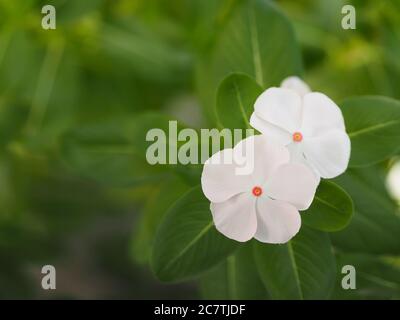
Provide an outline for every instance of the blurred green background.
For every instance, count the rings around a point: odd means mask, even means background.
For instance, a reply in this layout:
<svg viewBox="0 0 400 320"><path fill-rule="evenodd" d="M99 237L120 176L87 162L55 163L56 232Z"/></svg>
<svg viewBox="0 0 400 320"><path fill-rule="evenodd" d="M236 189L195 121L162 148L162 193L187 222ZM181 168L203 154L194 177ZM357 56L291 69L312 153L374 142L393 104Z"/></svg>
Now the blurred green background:
<svg viewBox="0 0 400 320"><path fill-rule="evenodd" d="M210 119L197 92L201 82L198 70L206 68L202 62L212 48L221 27L238 0L11 0L0 0L0 298L133 298L198 298L200 294L195 283L172 285L163 285L153 278L146 264L149 249L137 245L138 239L146 239L147 226L151 231L152 221L143 223L143 212L154 210L154 195L165 191L178 193L186 188L170 177L131 181L130 177L143 176L142 168L134 166L123 177L113 176L114 168L122 164L106 158L107 168L98 163L95 176L84 174L72 166L65 155L67 133L73 128L100 125L97 129L88 129L88 136L106 136L127 119L135 119L139 113L150 111L165 114L198 128L209 126ZM353 95L383 95L400 99L400 1L394 0L328 0L281 0L276 2L293 23L302 51L306 80L314 90L324 92L337 101ZM41 267L48 263L57 268L57 291L44 291L41 287ZM46 4L55 5L57 12L57 30L43 30L41 26L41 7ZM341 7L352 3L357 9L357 30L341 29ZM396 294L400 296L400 281L393 281ZM165 185L165 181L174 186L171 191ZM391 168L394 159L385 168Z"/></svg>

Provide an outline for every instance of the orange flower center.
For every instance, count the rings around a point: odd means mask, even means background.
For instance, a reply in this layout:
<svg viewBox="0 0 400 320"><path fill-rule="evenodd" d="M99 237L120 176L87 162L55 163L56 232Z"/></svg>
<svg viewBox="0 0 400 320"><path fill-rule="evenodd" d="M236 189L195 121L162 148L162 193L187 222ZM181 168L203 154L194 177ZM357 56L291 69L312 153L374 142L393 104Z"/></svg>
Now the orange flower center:
<svg viewBox="0 0 400 320"><path fill-rule="evenodd" d="M303 136L300 132L296 132L294 133L293 134L293 140L294 142L298 142L302 141L303 137Z"/></svg>
<svg viewBox="0 0 400 320"><path fill-rule="evenodd" d="M257 197L259 197L262 193L263 192L261 187L257 186L255 186L252 190L253 195Z"/></svg>

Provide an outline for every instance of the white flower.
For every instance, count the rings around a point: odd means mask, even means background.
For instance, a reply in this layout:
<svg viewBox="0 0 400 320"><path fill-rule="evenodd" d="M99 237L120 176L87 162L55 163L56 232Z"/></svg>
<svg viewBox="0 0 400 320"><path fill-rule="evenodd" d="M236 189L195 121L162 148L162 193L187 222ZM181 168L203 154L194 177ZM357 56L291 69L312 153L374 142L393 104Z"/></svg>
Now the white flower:
<svg viewBox="0 0 400 320"><path fill-rule="evenodd" d="M281 88L292 89L290 90L296 91L299 95L303 96L306 94L311 92L311 90L309 86L303 81L299 78L295 76L291 76L283 80L281 84Z"/></svg>
<svg viewBox="0 0 400 320"><path fill-rule="evenodd" d="M271 88L262 93L257 99L254 106L255 110L251 116L250 123L253 127L277 143L288 147L291 154L292 161L306 164L314 170L318 177L333 178L343 173L347 168L350 156L350 140L345 130L344 120L340 109L332 100L322 93L311 92L306 84L296 77L291 77L283 81L281 88Z"/></svg>
<svg viewBox="0 0 400 320"><path fill-rule="evenodd" d="M288 241L300 230L301 220L298 210L306 210L310 205L316 192L317 182L311 170L302 164L290 163L290 156L287 148L275 144L267 140L264 135L256 135L243 140L232 149L226 149L215 154L205 162L201 179L202 188L205 195L211 202L211 210L216 228L223 234L232 239L243 242L249 240L253 237L262 242L271 243L284 243ZM253 162L253 172L248 175L236 175L238 165L234 161L231 165L225 160L235 158L237 154L244 155ZM252 152L246 152L248 143L252 143Z"/></svg>

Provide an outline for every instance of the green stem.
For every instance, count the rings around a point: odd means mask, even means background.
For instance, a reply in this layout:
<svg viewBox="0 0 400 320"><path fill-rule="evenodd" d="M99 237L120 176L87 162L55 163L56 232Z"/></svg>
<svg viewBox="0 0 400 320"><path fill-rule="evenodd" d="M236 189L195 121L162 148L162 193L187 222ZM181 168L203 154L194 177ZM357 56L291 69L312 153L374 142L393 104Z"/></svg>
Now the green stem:
<svg viewBox="0 0 400 320"><path fill-rule="evenodd" d="M236 273L235 256L233 255L227 258L227 270L228 290L228 294L230 299L238 299L236 283Z"/></svg>
<svg viewBox="0 0 400 320"><path fill-rule="evenodd" d="M39 73L37 85L33 98L32 104L27 124L27 130L29 134L37 133L41 128L46 112L54 85L57 72L64 50L64 43L52 43L48 45L46 54L41 68Z"/></svg>

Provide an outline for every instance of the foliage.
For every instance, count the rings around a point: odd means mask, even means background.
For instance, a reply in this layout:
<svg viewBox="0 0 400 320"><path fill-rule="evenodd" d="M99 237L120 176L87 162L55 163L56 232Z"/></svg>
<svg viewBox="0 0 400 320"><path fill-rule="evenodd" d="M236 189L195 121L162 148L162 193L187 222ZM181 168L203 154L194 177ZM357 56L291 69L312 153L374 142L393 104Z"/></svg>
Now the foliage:
<svg viewBox="0 0 400 320"><path fill-rule="evenodd" d="M0 200L0 298L34 298L40 295L38 281L26 270L62 260L71 237L106 217L125 226L124 216L140 216L128 222L129 234L124 241L124 254L130 258L129 267L123 266L127 258L113 255L115 248L104 247L116 268L114 272L133 280L129 285L134 286L144 268L151 269L159 280L170 282L195 281L202 297L216 299L325 299L400 298L400 220L398 204L387 194L384 181L392 158L400 152L400 92L395 85L400 81L399 6L397 1L351 1L357 8L357 30L344 31L340 26L342 1L199 0L133 1L86 0L50 1L57 9L57 30L46 31L41 28L41 8L44 2L39 0L15 1L0 0ZM239 244L222 236L213 225L209 205L199 188L201 165L149 165L144 157L147 149L146 132L152 128L168 129L168 120L178 120L180 128L231 128L246 129L255 99L266 87L277 86L288 75L303 76L314 90L326 93L341 106L352 145L351 168L335 181L322 181L310 210L302 213L302 230L286 245L265 245L255 241ZM340 287L341 267L351 263L358 271L358 290L344 292ZM158 286L150 278L142 287ZM148 290L151 297L159 289ZM119 237L119 229L112 236Z"/></svg>

